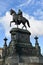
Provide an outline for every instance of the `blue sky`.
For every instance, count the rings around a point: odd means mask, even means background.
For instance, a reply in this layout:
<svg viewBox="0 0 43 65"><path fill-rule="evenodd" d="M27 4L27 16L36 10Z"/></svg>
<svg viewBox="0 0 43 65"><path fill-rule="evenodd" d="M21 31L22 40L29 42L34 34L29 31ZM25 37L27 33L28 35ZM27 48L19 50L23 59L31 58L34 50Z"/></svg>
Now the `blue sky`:
<svg viewBox="0 0 43 65"><path fill-rule="evenodd" d="M11 19L12 21L12 18L9 12L11 8L15 10L17 13L19 8L20 9L21 9L23 13L23 16L27 18L29 20L31 28L30 26L30 28L29 30L27 26L27 29L32 33L31 37L31 41L34 46L35 44L35 40L34 39L35 35L38 35L39 39L38 42L39 40L39 44L41 47L41 51L43 54L43 0L0 0L0 47L3 47L4 41L3 40L5 36L9 39L8 40L7 45L10 41L10 32L9 34L10 29L11 29L9 25L10 21Z"/></svg>

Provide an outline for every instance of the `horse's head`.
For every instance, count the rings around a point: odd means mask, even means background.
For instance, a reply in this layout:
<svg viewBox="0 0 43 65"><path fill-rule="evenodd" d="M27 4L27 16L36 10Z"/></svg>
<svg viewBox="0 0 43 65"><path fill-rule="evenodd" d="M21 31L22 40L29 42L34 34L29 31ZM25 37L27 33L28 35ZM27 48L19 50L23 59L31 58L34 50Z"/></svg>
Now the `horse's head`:
<svg viewBox="0 0 43 65"><path fill-rule="evenodd" d="M13 14L17 14L16 13L12 8L10 11L11 16Z"/></svg>

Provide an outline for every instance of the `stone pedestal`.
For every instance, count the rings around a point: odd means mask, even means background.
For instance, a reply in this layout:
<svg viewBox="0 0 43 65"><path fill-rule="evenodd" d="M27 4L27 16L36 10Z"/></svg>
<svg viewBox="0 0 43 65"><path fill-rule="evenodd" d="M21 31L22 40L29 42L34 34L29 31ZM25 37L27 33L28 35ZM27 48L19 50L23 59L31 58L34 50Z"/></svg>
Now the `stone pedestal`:
<svg viewBox="0 0 43 65"><path fill-rule="evenodd" d="M17 28L14 28L10 31L11 35L11 40L13 40L17 42L17 43L21 43L24 44L22 43L30 44L30 37L31 33L27 30L25 30Z"/></svg>
<svg viewBox="0 0 43 65"><path fill-rule="evenodd" d="M32 45L30 41L30 37L31 33L27 30L16 28L14 28L10 31L11 35L11 39L10 46L14 47L13 48L12 50L14 53L13 49L17 50L16 51L15 53L19 54L20 55L28 55L32 54ZM11 51L11 48L10 49ZM11 53L10 52L10 54L11 54Z"/></svg>

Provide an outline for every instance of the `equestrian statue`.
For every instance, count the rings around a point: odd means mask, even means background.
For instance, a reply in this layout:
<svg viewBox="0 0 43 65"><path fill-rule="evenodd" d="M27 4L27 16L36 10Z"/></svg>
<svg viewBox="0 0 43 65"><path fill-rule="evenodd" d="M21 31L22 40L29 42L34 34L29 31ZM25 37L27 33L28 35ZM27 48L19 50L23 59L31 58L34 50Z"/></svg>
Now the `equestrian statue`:
<svg viewBox="0 0 43 65"><path fill-rule="evenodd" d="M19 10L17 14L12 8L10 11L10 15L14 16L13 17L13 21L10 22L10 27L12 22L13 23L14 21L18 28L18 24L19 26L22 22L23 26L22 29L24 26L27 30L27 28L25 24L26 22L29 28L30 27L29 22L24 16L23 18L22 12L19 8Z"/></svg>

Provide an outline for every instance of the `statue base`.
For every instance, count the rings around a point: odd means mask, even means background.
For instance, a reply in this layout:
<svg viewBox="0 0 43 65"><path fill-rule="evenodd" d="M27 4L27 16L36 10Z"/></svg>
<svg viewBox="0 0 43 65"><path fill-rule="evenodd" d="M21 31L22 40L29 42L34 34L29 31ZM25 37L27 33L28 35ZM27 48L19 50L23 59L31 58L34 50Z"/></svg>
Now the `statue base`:
<svg viewBox="0 0 43 65"><path fill-rule="evenodd" d="M11 40L15 40L16 42L20 43L24 44L22 43L26 43L30 44L30 37L31 33L27 30L16 28L12 28L11 32L10 30L11 36Z"/></svg>
<svg viewBox="0 0 43 65"><path fill-rule="evenodd" d="M27 30L16 28L12 28L11 32L10 30L11 36L11 40L9 46L9 54L7 58L5 60L5 65L39 65L39 63L42 65L43 64L42 59L38 58L40 57L34 56L35 52L34 54L35 51L33 50L35 49L32 45L30 41L30 37L31 33ZM41 62L38 61L42 60L41 61ZM11 55L11 56L10 57L10 55Z"/></svg>

